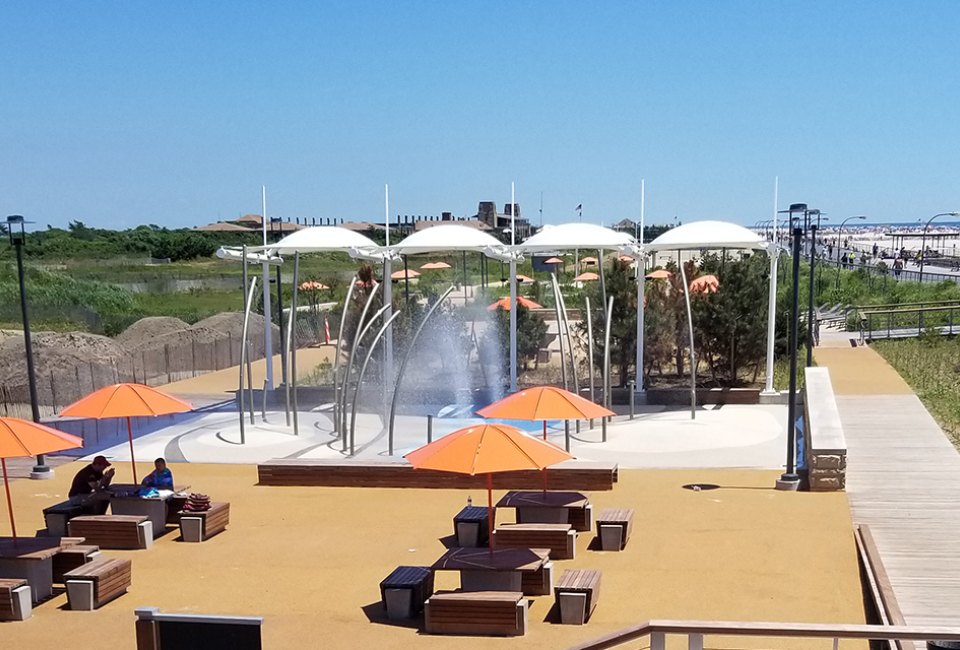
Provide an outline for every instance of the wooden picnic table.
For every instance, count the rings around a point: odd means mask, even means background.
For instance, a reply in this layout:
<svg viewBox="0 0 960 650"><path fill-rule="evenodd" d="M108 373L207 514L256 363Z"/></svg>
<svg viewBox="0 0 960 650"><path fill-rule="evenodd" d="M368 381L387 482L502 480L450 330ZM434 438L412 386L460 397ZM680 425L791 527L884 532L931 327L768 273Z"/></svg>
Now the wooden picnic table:
<svg viewBox="0 0 960 650"><path fill-rule="evenodd" d="M52 596L53 570L53 557L64 548L80 544L86 540L82 537L18 538L14 541L13 537L0 537L0 577L26 579L30 585L34 603Z"/></svg>
<svg viewBox="0 0 960 650"><path fill-rule="evenodd" d="M161 495L149 497L145 497L138 495L143 486L133 484L113 484L109 489L111 493L110 500L111 512L115 515L132 515L145 516L152 522L154 539L164 533L171 516L171 509L175 513L180 510L185 499L177 497L190 487L177 485L173 491L166 491Z"/></svg>
<svg viewBox="0 0 960 650"><path fill-rule="evenodd" d="M579 492L509 491L496 504L496 508L516 508L516 523L570 523L574 530L583 532L592 530L592 507L587 496Z"/></svg>
<svg viewBox="0 0 960 650"><path fill-rule="evenodd" d="M443 570L460 571L461 589L465 591L523 591L523 574L541 572L549 562L550 549L507 548L490 550L486 548L453 548L444 553L431 567L432 571Z"/></svg>

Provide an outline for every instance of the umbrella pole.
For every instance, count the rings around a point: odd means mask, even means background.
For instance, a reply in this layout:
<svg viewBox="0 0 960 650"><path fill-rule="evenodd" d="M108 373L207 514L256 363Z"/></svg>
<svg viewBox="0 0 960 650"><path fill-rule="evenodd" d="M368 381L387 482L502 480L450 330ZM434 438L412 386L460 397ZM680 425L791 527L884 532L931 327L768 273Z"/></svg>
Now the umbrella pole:
<svg viewBox="0 0 960 650"><path fill-rule="evenodd" d="M12 536L15 543L17 536L12 503L5 459L0 458L0 466L2 466L2 471L7 503L10 522L12 532Z"/></svg>
<svg viewBox="0 0 960 650"><path fill-rule="evenodd" d="M492 501L492 473L487 473L487 480L488 502L488 545L491 555L492 555L494 548L494 513ZM12 520L12 509L11 511L11 522ZM8 500L9 498L9 491L8 493Z"/></svg>
<svg viewBox="0 0 960 650"><path fill-rule="evenodd" d="M547 423L545 419L543 422L543 440L546 441L547 439Z"/></svg>
<svg viewBox="0 0 960 650"><path fill-rule="evenodd" d="M128 438L130 450L131 458L131 465L134 484L138 483L136 470L135 463L134 452L134 448L132 434L132 430L131 417L127 417Z"/></svg>
<svg viewBox="0 0 960 650"><path fill-rule="evenodd" d="M543 493L545 497L547 490L547 474L546 467L545 467L541 469L543 482Z"/></svg>

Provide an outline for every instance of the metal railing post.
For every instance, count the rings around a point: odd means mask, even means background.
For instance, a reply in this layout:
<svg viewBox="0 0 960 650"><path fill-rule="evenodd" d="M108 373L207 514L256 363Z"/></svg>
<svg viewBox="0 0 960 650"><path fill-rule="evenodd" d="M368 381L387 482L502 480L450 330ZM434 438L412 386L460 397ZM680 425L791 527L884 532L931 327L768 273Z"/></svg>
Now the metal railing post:
<svg viewBox="0 0 960 650"><path fill-rule="evenodd" d="M635 414L635 388L636 384L634 380L629 381L629 419L633 421Z"/></svg>
<svg viewBox="0 0 960 650"><path fill-rule="evenodd" d="M569 454L570 448L570 429L569 420L564 420L565 440L565 449Z"/></svg>
<svg viewBox="0 0 960 650"><path fill-rule="evenodd" d="M427 418L427 442L429 445L433 440L433 415L428 413Z"/></svg>
<svg viewBox="0 0 960 650"><path fill-rule="evenodd" d="M695 633L690 633L688 636L688 650L703 650L703 634Z"/></svg>

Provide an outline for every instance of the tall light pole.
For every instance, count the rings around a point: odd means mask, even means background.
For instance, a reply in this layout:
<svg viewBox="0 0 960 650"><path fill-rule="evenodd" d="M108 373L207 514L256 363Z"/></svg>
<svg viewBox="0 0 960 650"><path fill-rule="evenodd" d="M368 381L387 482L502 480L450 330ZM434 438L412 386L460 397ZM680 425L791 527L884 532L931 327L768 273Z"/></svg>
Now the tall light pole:
<svg viewBox="0 0 960 650"><path fill-rule="evenodd" d="M928 228L932 221L941 216L958 216L960 213L956 212L947 212L943 213L940 213L933 216L927 221L924 228L922 237L919 275L919 282L922 282L923 278L924 263L926 258L925 243L925 239Z"/></svg>
<svg viewBox="0 0 960 650"><path fill-rule="evenodd" d="M837 236L837 264L836 289L839 289L840 284L841 252L840 244L841 240L842 229L846 222L853 219L860 220L864 220L868 217L864 215L857 215L848 217L842 221L838 229Z"/></svg>
<svg viewBox="0 0 960 650"><path fill-rule="evenodd" d="M808 367L812 366L812 350L814 342L814 301L815 293L814 288L816 241L816 235L820 225L822 214L820 210L807 210L806 215L810 224L810 235L809 239L810 251L810 273L809 277L808 318L806 365ZM815 214L817 218L817 223L813 224L813 217Z"/></svg>
<svg viewBox="0 0 960 650"><path fill-rule="evenodd" d="M31 337L25 286L25 275L23 259L23 247L25 243L25 227L27 223L22 215L11 215L6 218L9 241L16 251L20 298L23 331L27 368L29 392L33 422L40 423L40 417ZM30 476L34 479L52 479L55 473L45 464L44 455L38 455Z"/></svg>

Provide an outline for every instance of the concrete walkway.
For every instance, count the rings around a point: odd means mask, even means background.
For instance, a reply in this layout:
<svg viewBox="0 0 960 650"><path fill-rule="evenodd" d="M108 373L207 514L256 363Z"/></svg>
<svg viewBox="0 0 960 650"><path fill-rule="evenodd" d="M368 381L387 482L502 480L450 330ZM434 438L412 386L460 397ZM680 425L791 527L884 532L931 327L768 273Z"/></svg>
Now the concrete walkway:
<svg viewBox="0 0 960 650"><path fill-rule="evenodd" d="M960 490L960 456L908 385L876 352L868 347L817 348L816 364L830 368L848 448L847 491L854 522L869 524L907 625L953 625L960 606L960 549L955 542L960 534L960 506L955 499Z"/></svg>

